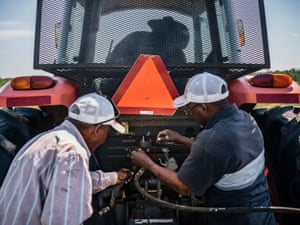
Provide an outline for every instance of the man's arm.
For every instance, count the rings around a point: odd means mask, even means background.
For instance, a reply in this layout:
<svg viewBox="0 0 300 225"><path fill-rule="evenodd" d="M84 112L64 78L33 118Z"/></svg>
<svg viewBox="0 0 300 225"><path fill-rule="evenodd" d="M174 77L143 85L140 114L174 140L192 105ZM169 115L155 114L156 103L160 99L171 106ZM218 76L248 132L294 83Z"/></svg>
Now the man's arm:
<svg viewBox="0 0 300 225"><path fill-rule="evenodd" d="M158 143L162 143L170 141L174 141L175 142L180 143L188 147L188 148L192 148L191 147L193 143L193 140L187 137L182 135L175 131L168 129L167 129L160 131L157 135L157 141Z"/></svg>
<svg viewBox="0 0 300 225"><path fill-rule="evenodd" d="M91 171L90 174L92 179L93 189L93 193L96 193L101 191L113 185L125 182L126 183L132 176L132 174L130 170L129 169L121 168L119 171L115 172L104 172L100 170L95 171Z"/></svg>
<svg viewBox="0 0 300 225"><path fill-rule="evenodd" d="M98 171L91 171L90 174L92 179L93 193L96 193L101 191L105 189L110 186L117 184L118 179L118 175L117 172L104 172L100 170L96 170Z"/></svg>
<svg viewBox="0 0 300 225"><path fill-rule="evenodd" d="M186 195L189 193L189 188L178 178L177 173L169 169L162 167L151 160L151 158L142 151L132 151L130 156L132 161L136 164L150 171L160 180L175 191L181 194Z"/></svg>

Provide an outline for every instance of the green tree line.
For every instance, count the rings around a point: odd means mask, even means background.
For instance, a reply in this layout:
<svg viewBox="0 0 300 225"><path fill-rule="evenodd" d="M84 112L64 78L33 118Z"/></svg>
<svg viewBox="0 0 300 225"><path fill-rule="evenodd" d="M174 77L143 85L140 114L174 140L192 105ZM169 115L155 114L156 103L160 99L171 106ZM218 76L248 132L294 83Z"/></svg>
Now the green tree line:
<svg viewBox="0 0 300 225"><path fill-rule="evenodd" d="M292 77L292 79L296 81L296 82L300 84L300 69L296 70L298 69L292 69L288 70L278 71L273 71L273 73L278 73L287 74Z"/></svg>
<svg viewBox="0 0 300 225"><path fill-rule="evenodd" d="M10 78L0 78L0 88L2 86L10 80L12 79Z"/></svg>

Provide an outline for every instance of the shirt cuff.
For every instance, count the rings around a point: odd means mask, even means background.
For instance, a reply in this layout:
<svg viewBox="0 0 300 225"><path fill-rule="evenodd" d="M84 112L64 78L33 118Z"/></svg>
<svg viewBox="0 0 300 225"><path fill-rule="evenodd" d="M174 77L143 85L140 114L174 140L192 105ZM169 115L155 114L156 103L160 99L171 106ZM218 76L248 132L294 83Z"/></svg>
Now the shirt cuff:
<svg viewBox="0 0 300 225"><path fill-rule="evenodd" d="M105 189L108 187L116 184L118 180L118 173L116 172L104 172L100 170L95 171L91 172L90 173L91 177L93 186L93 193L96 193Z"/></svg>
<svg viewBox="0 0 300 225"><path fill-rule="evenodd" d="M116 172L106 172L105 175L109 177L110 177L110 179L112 183L111 185L115 185L117 183L118 179L118 173Z"/></svg>

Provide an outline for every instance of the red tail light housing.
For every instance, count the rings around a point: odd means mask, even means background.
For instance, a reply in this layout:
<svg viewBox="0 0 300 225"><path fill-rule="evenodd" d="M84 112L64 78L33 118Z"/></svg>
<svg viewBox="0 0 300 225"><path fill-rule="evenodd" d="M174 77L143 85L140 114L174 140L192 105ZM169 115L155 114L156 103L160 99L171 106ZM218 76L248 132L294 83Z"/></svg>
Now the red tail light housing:
<svg viewBox="0 0 300 225"><path fill-rule="evenodd" d="M293 81L291 77L289 75L285 74L259 74L249 79L249 83L253 86L260 87L279 88L285 88L291 85Z"/></svg>
<svg viewBox="0 0 300 225"><path fill-rule="evenodd" d="M35 90L51 88L55 84L55 80L48 76L21 76L23 77L18 77L11 80L10 84L12 89L17 90Z"/></svg>

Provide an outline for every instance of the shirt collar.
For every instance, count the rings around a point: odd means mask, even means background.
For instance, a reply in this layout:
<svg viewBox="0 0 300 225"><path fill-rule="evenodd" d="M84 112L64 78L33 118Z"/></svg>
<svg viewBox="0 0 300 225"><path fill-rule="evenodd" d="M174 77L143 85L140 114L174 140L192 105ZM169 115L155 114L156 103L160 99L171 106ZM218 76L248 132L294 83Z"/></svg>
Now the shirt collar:
<svg viewBox="0 0 300 225"><path fill-rule="evenodd" d="M89 158L91 155L91 153L84 139L79 131L70 121L66 120L59 125L54 129L60 130L61 129L66 130L72 134L77 140L80 145L85 149L88 156Z"/></svg>
<svg viewBox="0 0 300 225"><path fill-rule="evenodd" d="M238 109L236 105L234 104L230 105L229 105L218 111L208 122L204 128L207 129L209 129L213 127L216 123L225 118L231 117Z"/></svg>

